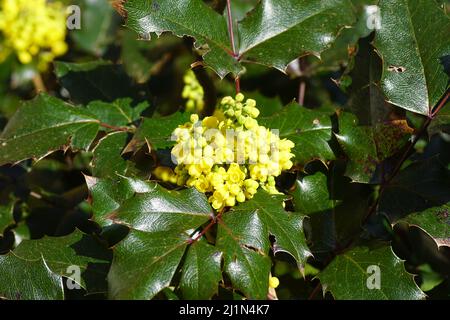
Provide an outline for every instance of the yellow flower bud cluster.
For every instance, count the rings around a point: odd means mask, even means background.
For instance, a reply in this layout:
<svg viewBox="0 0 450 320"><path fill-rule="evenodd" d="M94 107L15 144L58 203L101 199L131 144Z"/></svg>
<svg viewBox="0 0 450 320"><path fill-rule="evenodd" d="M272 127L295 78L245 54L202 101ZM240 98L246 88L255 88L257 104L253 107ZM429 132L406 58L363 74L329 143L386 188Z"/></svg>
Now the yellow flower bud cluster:
<svg viewBox="0 0 450 320"><path fill-rule="evenodd" d="M278 193L275 184L275 177L280 175L283 170L288 170L293 166L291 149L295 146L292 141L285 139L280 139L276 132L259 125L256 119L259 114L255 100L248 99L244 102L245 97L239 93L235 99L228 97L223 98L219 107L225 117L221 120L214 116L207 117L200 121L198 114L192 114L189 122L180 126L175 130L173 135L176 140L176 144L172 150L172 159L178 164L174 170L158 167L154 173L157 178L184 186L194 187L198 190L209 195L209 201L216 210L233 206L240 202L251 199L260 187L272 194Z"/></svg>
<svg viewBox="0 0 450 320"><path fill-rule="evenodd" d="M48 2L45 0L0 0L0 34L3 38L3 44L4 50L16 53L19 61L23 64L28 64L35 61L40 70L45 70L50 62L56 57L64 54L68 48L65 42L66 30L66 14L62 3L56 1Z"/></svg>
<svg viewBox="0 0 450 320"><path fill-rule="evenodd" d="M186 105L186 111L191 113L198 112L202 111L204 107L204 90L203 88L197 79L193 71L190 68L185 74L183 78L184 84L185 84L184 88L182 92L182 98L187 100Z"/></svg>

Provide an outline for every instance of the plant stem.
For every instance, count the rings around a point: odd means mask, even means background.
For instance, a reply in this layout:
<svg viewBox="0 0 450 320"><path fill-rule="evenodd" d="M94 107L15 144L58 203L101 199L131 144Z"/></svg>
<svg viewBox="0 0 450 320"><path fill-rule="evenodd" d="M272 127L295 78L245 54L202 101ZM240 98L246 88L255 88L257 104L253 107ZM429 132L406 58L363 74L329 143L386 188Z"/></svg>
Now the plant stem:
<svg viewBox="0 0 450 320"><path fill-rule="evenodd" d="M441 110L446 104L448 101L450 97L450 89L448 89L446 94L445 94L443 98L438 104L436 108L435 107L433 112L432 110L431 117L431 118L435 118L435 117Z"/></svg>
<svg viewBox="0 0 450 320"><path fill-rule="evenodd" d="M187 243L191 244L199 240L202 236L206 234L206 233L210 228L214 226L221 217L225 209L226 208L222 208L217 215L218 216L212 217L211 218L209 224L194 238L189 239Z"/></svg>
<svg viewBox="0 0 450 320"><path fill-rule="evenodd" d="M236 49L236 47L234 35L233 21L232 16L231 4L231 0L227 0L227 10L228 26L228 30L230 38L231 46L233 52L233 56L237 61L239 56L239 55ZM240 93L240 80L239 76L235 76L235 83L236 93Z"/></svg>
<svg viewBox="0 0 450 320"><path fill-rule="evenodd" d="M40 74L41 73L36 72L32 79L32 81L37 93L43 92L47 92L47 90L45 86L44 82Z"/></svg>
<svg viewBox="0 0 450 320"><path fill-rule="evenodd" d="M308 298L308 300L310 300L314 299L314 297L318 294L322 287L321 283L319 281L318 283L311 293Z"/></svg>
<svg viewBox="0 0 450 320"><path fill-rule="evenodd" d="M114 130L115 131L133 132L132 128L126 127L120 127L114 126L101 122L98 124L102 127Z"/></svg>
<svg viewBox="0 0 450 320"><path fill-rule="evenodd" d="M300 76L300 80L298 96L298 104L302 106L304 105L304 101L306 92L306 82L304 78L303 69L303 59L299 57L298 62Z"/></svg>

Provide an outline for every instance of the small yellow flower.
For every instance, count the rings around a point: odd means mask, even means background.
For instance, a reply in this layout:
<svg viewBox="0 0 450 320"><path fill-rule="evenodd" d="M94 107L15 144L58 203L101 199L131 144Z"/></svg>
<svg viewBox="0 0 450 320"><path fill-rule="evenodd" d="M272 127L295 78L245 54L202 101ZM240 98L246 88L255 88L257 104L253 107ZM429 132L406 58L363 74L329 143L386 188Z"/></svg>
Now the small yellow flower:
<svg viewBox="0 0 450 320"><path fill-rule="evenodd" d="M225 96L221 101L220 106L213 116L204 118L200 123L198 114L191 114L190 122L179 126L174 132L177 143L171 151L178 164L175 170L177 184L194 187L201 192L208 194L208 199L214 209L220 210L227 206L231 207L253 197L260 187L271 194L281 193L276 189L275 177L280 175L282 171L290 169L293 164L291 159L295 156L290 152L295 144L286 139L281 140L268 129L258 124L259 111L256 106L256 101L252 99L245 100L244 94L239 94L234 98ZM227 135L231 129L236 135L230 140ZM277 151L272 150L272 145L277 146Z"/></svg>
<svg viewBox="0 0 450 320"><path fill-rule="evenodd" d="M34 0L0 0L0 33L3 37L3 42L4 50L14 52L19 60L22 64L28 64L35 61L38 67L41 71L45 70L53 59L66 53L69 48L65 42L66 32L66 16L65 9L62 3L58 1Z"/></svg>
<svg viewBox="0 0 450 320"><path fill-rule="evenodd" d="M186 103L186 112L201 112L204 107L204 89L198 81L193 71L190 69L184 74L183 80L185 85L182 92L182 98L187 100Z"/></svg>
<svg viewBox="0 0 450 320"><path fill-rule="evenodd" d="M275 289L279 286L280 282L278 278L276 277L270 277L269 280L269 287Z"/></svg>

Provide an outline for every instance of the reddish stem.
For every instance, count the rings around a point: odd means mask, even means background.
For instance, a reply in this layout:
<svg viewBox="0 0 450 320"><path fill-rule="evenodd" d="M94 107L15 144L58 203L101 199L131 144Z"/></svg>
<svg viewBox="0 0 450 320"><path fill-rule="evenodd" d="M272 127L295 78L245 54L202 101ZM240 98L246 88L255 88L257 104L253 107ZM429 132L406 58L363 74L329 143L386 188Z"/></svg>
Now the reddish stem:
<svg viewBox="0 0 450 320"><path fill-rule="evenodd" d="M322 287L321 283L319 282L316 286L311 293L308 298L308 300L313 300L315 297L320 291Z"/></svg>
<svg viewBox="0 0 450 320"><path fill-rule="evenodd" d="M235 79L235 81L236 93L240 93L240 79L238 75Z"/></svg>
<svg viewBox="0 0 450 320"><path fill-rule="evenodd" d="M450 97L450 89L448 89L447 92L443 98L431 114L431 118L434 118L441 110L446 104L448 101Z"/></svg>
<svg viewBox="0 0 450 320"><path fill-rule="evenodd" d="M99 125L102 127L114 130L115 131L124 131L126 132L131 131L130 128L126 127L120 127L114 126L104 123L100 122Z"/></svg>
<svg viewBox="0 0 450 320"><path fill-rule="evenodd" d="M214 226L221 217L223 213L225 208L222 208L219 212L217 216L211 218L211 220L209 224L194 238L189 239L187 243L191 244L197 241L203 236L204 236L209 229Z"/></svg>

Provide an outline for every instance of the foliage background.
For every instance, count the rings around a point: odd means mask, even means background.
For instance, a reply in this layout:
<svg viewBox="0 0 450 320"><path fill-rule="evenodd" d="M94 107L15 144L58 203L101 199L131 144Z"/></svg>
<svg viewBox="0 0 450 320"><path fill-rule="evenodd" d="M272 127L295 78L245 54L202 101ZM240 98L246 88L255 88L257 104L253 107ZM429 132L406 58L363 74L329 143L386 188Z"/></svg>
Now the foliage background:
<svg viewBox="0 0 450 320"><path fill-rule="evenodd" d="M299 19L288 9L306 1L261 1L283 7L271 21L266 12L256 9L249 20L244 17L259 1L233 0L233 18L245 21L235 28L240 48L247 48L239 63L222 48L231 46L221 32L226 31L225 1L207 1L177 15L175 11L163 10L174 1L130 1L126 5L129 28L124 27L125 21L106 0L76 0L82 11L82 30L68 32L70 51L42 76L48 93L37 96L32 79L34 74L11 58L0 65L0 129L5 129L0 140L0 296L10 299L66 299L141 298L174 299L216 298L225 299L266 298L268 270L282 281L275 294L281 299L415 299L448 299L450 295L450 174L450 107L442 98L447 94L450 50L448 7L445 1L372 0L321 1L334 9L313 17L298 27L262 43L253 43L284 22ZM169 162L167 137L173 128L184 121L182 92L184 72L197 60L209 68L193 68L205 90L206 114L212 112L219 97L235 94L235 73L240 73L241 91L257 100L262 112L261 124L277 129L296 143L296 168L278 179L276 185L288 195L285 212L280 204L286 199L262 194L223 218L238 236L227 238L219 224L185 252L187 236L172 233L178 224L185 231L207 223L210 212L202 196L190 190L168 192L172 185L157 186L148 180L153 166ZM152 213L158 215L174 204L173 196L184 200L177 209L181 216L194 206L203 215L195 220L164 221L171 228L155 230L145 220L149 201L156 199L164 203ZM386 27L374 33L367 29L365 5L379 4ZM371 264L382 266L383 291L365 289L365 269ZM68 290L66 282L68 265L82 266L82 289ZM143 12L154 12L156 28L134 23ZM137 41L137 32L171 31L147 41ZM321 59L309 54L289 65L286 75L270 65L281 69L298 55L322 51ZM234 260L250 262L240 274L226 268ZM247 217L263 219L264 228L253 227ZM283 250L267 250L274 245L274 233ZM49 118L61 122L69 121L65 127L54 127ZM266 230L287 219L278 230ZM195 259L207 261L203 266L194 265ZM169 21L184 22L184 28ZM257 208L269 208L262 214ZM191 270L194 278L182 270ZM321 283L327 290L322 296Z"/></svg>

